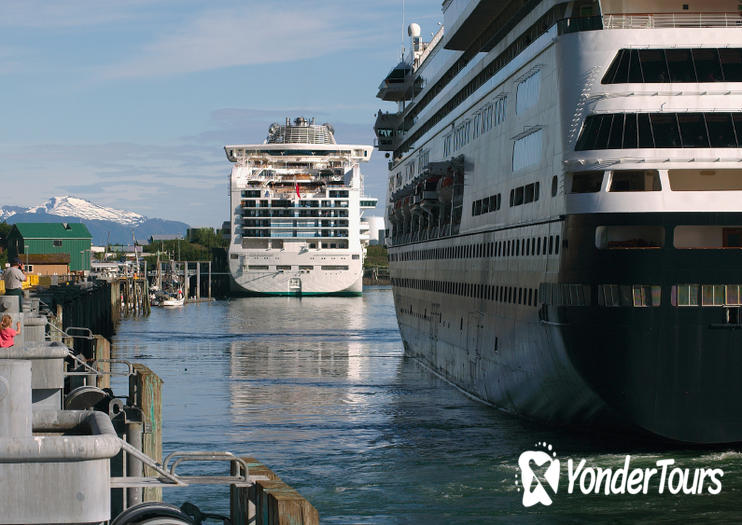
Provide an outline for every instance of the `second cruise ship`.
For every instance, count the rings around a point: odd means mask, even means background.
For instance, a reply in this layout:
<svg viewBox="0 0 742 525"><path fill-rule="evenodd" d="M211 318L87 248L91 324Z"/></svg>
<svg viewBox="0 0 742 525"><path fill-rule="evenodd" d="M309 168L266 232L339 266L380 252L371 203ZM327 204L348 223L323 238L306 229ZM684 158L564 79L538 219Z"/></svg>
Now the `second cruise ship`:
<svg viewBox="0 0 742 525"><path fill-rule="evenodd" d="M368 242L368 226L362 217L363 210L375 208L377 199L363 196L363 182L359 164L370 160L372 146L336 144L333 126L299 117L282 125L277 123L270 126L267 138L263 144L225 146L226 157L235 164L230 175L231 214L231 236L229 248L229 266L232 277L233 291L259 295L357 295L362 293L363 262Z"/></svg>

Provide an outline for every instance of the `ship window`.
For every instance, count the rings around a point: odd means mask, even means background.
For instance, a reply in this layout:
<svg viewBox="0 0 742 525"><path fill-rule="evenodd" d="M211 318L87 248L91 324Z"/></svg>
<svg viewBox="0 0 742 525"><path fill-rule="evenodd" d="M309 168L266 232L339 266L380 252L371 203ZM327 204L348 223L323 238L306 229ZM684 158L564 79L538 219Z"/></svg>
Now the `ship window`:
<svg viewBox="0 0 742 525"><path fill-rule="evenodd" d="M299 270L313 270L313 265L300 265L299 268Z"/></svg>
<svg viewBox="0 0 742 525"><path fill-rule="evenodd" d="M725 293L725 285L702 285L701 302L702 306L720 306L724 305Z"/></svg>
<svg viewBox="0 0 742 525"><path fill-rule="evenodd" d="M608 149L621 149L623 142L623 135L624 119L625 115L621 114L615 114L613 117L612 124L610 130L610 134L608 140Z"/></svg>
<svg viewBox="0 0 742 525"><path fill-rule="evenodd" d="M674 246L678 249L738 249L742 248L742 226L706 225L681 225L674 228Z"/></svg>
<svg viewBox="0 0 742 525"><path fill-rule="evenodd" d="M538 102L540 91L540 86L541 74L540 70L536 70L529 76L518 84L516 95L516 113L519 114L532 107Z"/></svg>
<svg viewBox="0 0 742 525"><path fill-rule="evenodd" d="M674 306L699 306L699 301L698 294L700 288L698 284L683 284L681 285L676 285L672 287L671 296L671 304Z"/></svg>
<svg viewBox="0 0 742 525"><path fill-rule="evenodd" d="M639 54L638 50L633 49L630 50L629 63L629 70L628 81L631 83L639 83L643 82L643 78L642 73L640 66L639 59Z"/></svg>
<svg viewBox="0 0 742 525"><path fill-rule="evenodd" d="M53 246L56 247L62 247L63 243L62 240L53 240Z"/></svg>
<svg viewBox="0 0 742 525"><path fill-rule="evenodd" d="M683 147L704 148L709 148L709 142L704 120L702 113L690 113L686 114L678 114L678 119L681 135Z"/></svg>
<svg viewBox="0 0 742 525"><path fill-rule="evenodd" d="M611 307L618 307L622 305L621 287L617 285L599 285L598 290L598 302L600 306Z"/></svg>
<svg viewBox="0 0 742 525"><path fill-rule="evenodd" d="M627 149L634 148L638 147L638 137L637 133L638 131L636 119L636 115L632 114L626 115L624 132L623 137L623 148Z"/></svg>
<svg viewBox="0 0 742 525"><path fill-rule="evenodd" d="M726 285L726 294L725 305L731 305L738 306L742 305L742 296L740 293L741 289L740 285Z"/></svg>
<svg viewBox="0 0 742 525"><path fill-rule="evenodd" d="M629 49L622 49L618 51L616 58L615 57L602 81L603 84L623 83L628 76Z"/></svg>
<svg viewBox="0 0 742 525"><path fill-rule="evenodd" d="M671 190L676 191L719 191L742 190L742 170L738 169L730 169L728 170L669 170L668 175Z"/></svg>
<svg viewBox="0 0 742 525"><path fill-rule="evenodd" d="M742 82L742 48L704 48L702 49L673 49L633 50L623 49L618 52L602 80L603 84L634 82L656 83L677 82Z"/></svg>
<svg viewBox="0 0 742 525"><path fill-rule="evenodd" d="M278 270L291 270L291 265L277 265L276 268Z"/></svg>
<svg viewBox="0 0 742 525"><path fill-rule="evenodd" d="M576 145L576 151L581 151L595 149L595 138L601 126L602 120L601 116L597 115L592 115L587 117L583 125L582 131Z"/></svg>
<svg viewBox="0 0 742 525"><path fill-rule="evenodd" d="M706 115L706 121L711 147L737 147L737 141L735 137L734 128L731 117L728 113L722 113L714 114L710 113Z"/></svg>
<svg viewBox="0 0 742 525"><path fill-rule="evenodd" d="M642 171L614 171L611 178L610 192L658 191L661 190L659 175L656 170L646 170Z"/></svg>
<svg viewBox="0 0 742 525"><path fill-rule="evenodd" d="M723 80L719 56L717 49L693 49L692 53L697 75L698 82L717 82Z"/></svg>
<svg viewBox="0 0 742 525"><path fill-rule="evenodd" d="M656 148L679 148L681 145L676 119L674 114L651 114L651 120Z"/></svg>
<svg viewBox="0 0 742 525"><path fill-rule="evenodd" d="M248 265L248 270L267 270L270 268L266 265Z"/></svg>
<svg viewBox="0 0 742 525"><path fill-rule="evenodd" d="M691 55L690 50L686 49L669 49L665 51L670 74L670 82L695 82L694 67Z"/></svg>
<svg viewBox="0 0 742 525"><path fill-rule="evenodd" d="M608 226L596 226L595 243L598 249L650 249L661 248L664 244L664 227L651 225L612 225Z"/></svg>
<svg viewBox="0 0 742 525"><path fill-rule="evenodd" d="M573 173L571 176L572 182L571 193L591 193L600 191L602 184L604 172L602 171L590 171L588 172L583 172Z"/></svg>
<svg viewBox="0 0 742 525"><path fill-rule="evenodd" d="M654 139L650 121L649 114L642 113L637 115L638 123L639 148L654 148Z"/></svg>
<svg viewBox="0 0 742 525"><path fill-rule="evenodd" d="M719 53L724 75L724 79L728 82L742 82L742 49L725 49L719 49Z"/></svg>
<svg viewBox="0 0 742 525"><path fill-rule="evenodd" d="M558 187L558 179L557 175L552 177L551 190L551 196L553 197L557 195Z"/></svg>
<svg viewBox="0 0 742 525"><path fill-rule="evenodd" d="M719 148L736 147L742 142L742 113L654 113L650 114L628 114L624 116L620 114L594 115L588 116L576 146L576 151L596 149L636 148L704 148L715 147ZM622 143L617 134L623 129Z"/></svg>
<svg viewBox="0 0 742 525"><path fill-rule="evenodd" d="M668 81L668 77L667 66L663 50L639 50L639 57L643 74L643 81L649 83L663 83Z"/></svg>
<svg viewBox="0 0 742 525"><path fill-rule="evenodd" d="M600 147L602 149L607 146L608 140L610 135L610 131L612 127L613 114L609 114L600 116L601 122L600 126L594 138L596 142L596 147Z"/></svg>
<svg viewBox="0 0 742 525"><path fill-rule="evenodd" d="M656 307L660 306L661 298L661 286L636 285L632 285L632 306L637 307Z"/></svg>
<svg viewBox="0 0 742 525"><path fill-rule="evenodd" d="M542 130L540 129L516 140L513 147L513 155L512 170L517 171L540 163L542 155Z"/></svg>

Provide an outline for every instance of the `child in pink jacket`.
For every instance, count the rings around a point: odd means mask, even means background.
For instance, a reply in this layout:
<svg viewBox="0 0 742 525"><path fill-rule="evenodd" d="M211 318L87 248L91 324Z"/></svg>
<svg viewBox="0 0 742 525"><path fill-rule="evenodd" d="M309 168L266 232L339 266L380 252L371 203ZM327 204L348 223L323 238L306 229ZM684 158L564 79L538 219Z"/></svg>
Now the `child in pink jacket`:
<svg viewBox="0 0 742 525"><path fill-rule="evenodd" d="M2 317L2 321L0 323L0 348L7 348L14 345L14 338L21 333L20 322L16 322L16 330L11 329L12 320L10 316L6 314Z"/></svg>

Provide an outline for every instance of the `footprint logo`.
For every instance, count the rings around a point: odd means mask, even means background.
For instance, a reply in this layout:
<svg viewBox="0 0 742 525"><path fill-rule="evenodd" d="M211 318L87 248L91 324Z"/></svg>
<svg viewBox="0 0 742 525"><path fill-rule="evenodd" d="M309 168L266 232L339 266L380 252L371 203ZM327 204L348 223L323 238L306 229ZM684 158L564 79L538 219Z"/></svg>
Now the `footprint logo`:
<svg viewBox="0 0 742 525"><path fill-rule="evenodd" d="M519 458L518 465L520 470L523 493L523 507L531 507L537 504L548 506L552 504L552 498L546 488L547 485L551 490L552 495L557 493L560 473L560 463L552 446L544 442L539 442L534 445L542 450L531 450L523 452ZM516 473L516 485L519 485L518 476Z"/></svg>

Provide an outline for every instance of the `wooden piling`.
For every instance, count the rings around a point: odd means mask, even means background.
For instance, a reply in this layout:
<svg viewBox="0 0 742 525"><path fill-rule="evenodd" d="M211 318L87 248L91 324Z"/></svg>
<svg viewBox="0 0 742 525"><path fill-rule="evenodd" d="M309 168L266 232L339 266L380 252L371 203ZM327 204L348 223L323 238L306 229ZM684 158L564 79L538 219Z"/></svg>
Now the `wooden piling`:
<svg viewBox="0 0 742 525"><path fill-rule="evenodd" d="M94 357L96 361L103 360L110 360L111 344L105 337L99 335L95 335ZM110 374L111 366L110 362L99 362L97 365L97 369L105 374L96 377L96 386L99 388L110 388Z"/></svg>
<svg viewBox="0 0 742 525"><path fill-rule="evenodd" d="M254 458L244 457L251 477L263 477L253 484L241 486L232 486L230 492L231 522L235 525L319 525L319 512L303 497L295 490L282 481L274 472Z"/></svg>
<svg viewBox="0 0 742 525"><path fill-rule="evenodd" d="M144 429L142 437L142 452L159 463L162 463L162 389L163 381L147 367L141 364L135 363L134 368L135 374L129 378L129 403L141 409ZM146 487L143 492L143 501L162 501L162 488ZM144 466L144 476L156 477L158 475L152 468Z"/></svg>

